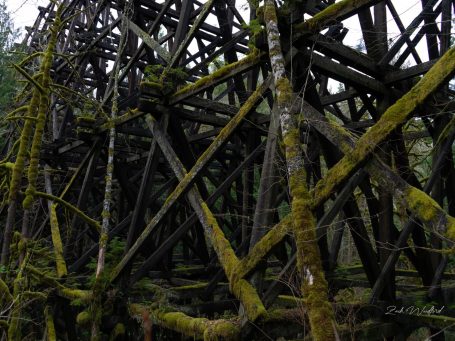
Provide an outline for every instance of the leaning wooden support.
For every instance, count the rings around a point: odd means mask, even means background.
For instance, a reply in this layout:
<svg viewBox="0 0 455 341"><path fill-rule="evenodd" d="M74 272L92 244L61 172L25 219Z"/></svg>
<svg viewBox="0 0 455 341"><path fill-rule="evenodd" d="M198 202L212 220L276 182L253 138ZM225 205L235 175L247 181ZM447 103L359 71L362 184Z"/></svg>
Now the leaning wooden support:
<svg viewBox="0 0 455 341"><path fill-rule="evenodd" d="M246 257L254 255L260 259L266 255L255 251L258 241L266 234L267 230L272 224L273 213L275 197L277 190L276 180L277 168L276 161L278 144L279 128L279 114L277 105L275 103L270 113L270 120L266 146L259 184L256 206L254 210L253 223L251 230L251 235L250 239L249 252ZM260 290L264 272L260 271L253 276L252 281L256 287ZM283 238L284 236L275 234L274 237ZM245 266L239 266L240 269L245 269ZM286 226L292 226L291 222ZM249 204L246 202L245 207Z"/></svg>
<svg viewBox="0 0 455 341"><path fill-rule="evenodd" d="M47 340L50 341L55 341L57 340L55 327L53 315L51 310L53 310L48 306L47 305L44 311L44 314L46 318L46 328Z"/></svg>
<svg viewBox="0 0 455 341"><path fill-rule="evenodd" d="M0 280L0 304L10 304L13 300L14 299L11 293L9 288L5 282L1 279Z"/></svg>
<svg viewBox="0 0 455 341"><path fill-rule="evenodd" d="M72 212L77 215L83 220L90 226L94 228L97 233L99 233L101 229L101 226L99 222L91 218L84 213L75 206L64 200L59 197L46 193L38 191L34 191L34 195L40 197L50 200L54 201Z"/></svg>
<svg viewBox="0 0 455 341"><path fill-rule="evenodd" d="M286 235L292 231L293 224L292 215L288 215L266 233L254 245L246 256L240 260L235 270L236 276L239 278L244 278L249 275L266 256L270 253L274 246L283 240Z"/></svg>
<svg viewBox="0 0 455 341"><path fill-rule="evenodd" d="M8 211L5 226L2 247L1 259L0 261L1 265L5 265L9 262L10 246L11 240L15 222L18 194L20 190L20 186L25 167L25 164L28 153L28 146L33 127L33 120L26 119L21 133L19 147L18 151L12 172L8 195ZM39 92L35 91L28 107L27 117L35 117L37 108L39 101Z"/></svg>
<svg viewBox="0 0 455 341"><path fill-rule="evenodd" d="M300 140L300 130L296 122L296 118L291 114L292 98L292 88L286 74L284 57L282 53L275 5L273 0L265 0L264 17L266 25L270 61L272 68L276 90L276 99L280 116L281 129L285 152L289 188L291 199L291 211L293 223L293 233L295 238L297 250L297 266L302 281L301 291L306 303L312 335L315 340L335 340L336 330L336 324L333 310L328 300L328 287L322 266L316 234L316 221L311 208L311 200L306 183L306 174Z"/></svg>
<svg viewBox="0 0 455 341"><path fill-rule="evenodd" d="M114 269L111 275L111 280L115 281L127 264L129 264L145 240L156 227L158 223L164 215L194 180L196 176L200 171L227 140L236 128L242 123L244 118L252 109L261 98L263 94L269 86L269 80L266 80L250 97L241 107L238 112L220 132L211 144L199 158L196 163L168 197L163 205L147 226L131 248L125 255L119 263Z"/></svg>
<svg viewBox="0 0 455 341"><path fill-rule="evenodd" d="M67 273L67 269L65 260L63 254L63 246L61 238L59 225L56 210L56 205L52 203L50 206L50 217L51 235L54 248L54 252L56 261L56 268L58 276L61 277L65 276Z"/></svg>
<svg viewBox="0 0 455 341"><path fill-rule="evenodd" d="M242 302L249 320L254 321L264 316L266 312L257 292L248 281L242 278L238 277L236 270L239 266L239 261L233 249L206 202L204 202L197 188L193 187L189 191L187 195L189 201L204 228L205 235L211 243L218 257L220 263L224 270L229 281L231 292ZM167 140L164 133L160 130L155 121L151 120L152 131L163 153L177 177L181 182L187 176L187 172Z"/></svg>
<svg viewBox="0 0 455 341"><path fill-rule="evenodd" d="M405 203L406 208L434 231L437 227L444 228L449 238L454 239L455 218L448 214L437 202L424 192L412 186L404 180L389 167L375 157L366 165L366 169L373 179L385 188L389 188L399 202ZM344 128L331 121L326 118L308 103L304 102L303 104L297 103L294 105L295 110L301 110L305 111L305 119L330 141L341 149L341 151L347 155L354 151L355 146L359 144L359 140L355 141L354 137ZM316 208L321 202L315 201L312 206ZM302 115L301 119L304 119Z"/></svg>
<svg viewBox="0 0 455 341"><path fill-rule="evenodd" d="M259 63L262 54L257 50L255 50L247 55L239 61L225 65L211 74L203 77L198 80L193 84L189 84L175 92L172 96L170 100L172 104L176 103L191 96L199 93L206 89L230 78L235 74L250 69Z"/></svg>
<svg viewBox="0 0 455 341"><path fill-rule="evenodd" d="M354 149L346 154L339 162L328 171L325 177L318 182L312 192L315 207L327 199L343 181L345 181L371 154L377 147L382 142L386 139L393 130L405 123L435 90L451 77L455 71L455 47L452 47L422 78L414 87L394 104L388 108L377 123L372 127L358 140ZM419 197L419 192L411 191L408 194L415 199L413 205L417 210L420 204ZM449 225L449 235L455 236L455 220Z"/></svg>
<svg viewBox="0 0 455 341"><path fill-rule="evenodd" d="M398 202L402 202L413 215L418 218L428 226L430 231L438 233L439 229L446 230L449 238L454 238L449 233L449 228L455 219L442 209L435 200L425 193L430 188L426 185L423 192L420 190L410 185L385 164L381 162L378 158L374 157L366 167L367 171L377 183L389 189ZM305 113L305 119L331 142L338 147L346 154L355 147L355 139L346 129L329 120L306 102L295 104L295 110L303 110ZM411 232L406 224L397 242L397 250L401 249L404 245ZM399 252L394 251L389 257L386 264L381 272L387 272L395 263L398 257ZM381 290L383 283L383 279L381 275L376 282L373 291L374 294ZM414 196L409 194L414 192Z"/></svg>
<svg viewBox="0 0 455 341"><path fill-rule="evenodd" d="M138 36L143 40L144 44L145 44L156 51L160 57L164 59L167 62L171 61L170 60L170 56L168 52L155 40L151 37L138 26L133 22L127 18L123 18L123 20L127 20L128 22L128 28L131 30Z"/></svg>

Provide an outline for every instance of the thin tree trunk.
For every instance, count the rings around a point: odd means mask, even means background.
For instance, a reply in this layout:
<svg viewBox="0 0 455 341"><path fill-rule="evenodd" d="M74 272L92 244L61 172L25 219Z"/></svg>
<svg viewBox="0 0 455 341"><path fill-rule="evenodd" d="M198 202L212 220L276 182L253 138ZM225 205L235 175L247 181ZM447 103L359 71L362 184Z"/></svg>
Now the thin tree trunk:
<svg viewBox="0 0 455 341"><path fill-rule="evenodd" d="M301 291L306 302L312 335L314 340L335 340L336 326L333 310L328 300L328 286L324 276L316 235L316 221L311 209L311 198L307 187L305 183L306 175L300 142L300 131L296 123L296 118L290 112L292 97L292 89L285 70L285 63L281 48L275 5L273 0L266 0L264 12L269 50L269 55L275 82L277 103L280 114L280 121L286 159L293 221L293 230L296 241L297 251L297 266L302 280Z"/></svg>
<svg viewBox="0 0 455 341"><path fill-rule="evenodd" d="M110 207L112 196L112 183L114 164L114 151L116 131L114 123L114 120L118 112L119 82L119 78L121 62L121 56L127 40L128 21L123 17L120 42L118 48L116 62L114 67L113 78L114 78L113 93L109 134L108 156L106 170L104 199L103 203L102 220L99 242L99 248L96 272L96 277L94 287L95 300L93 309L94 313L94 318L91 333L91 340L97 340L101 339L100 328L102 313L102 301L100 298L102 290L102 277L105 267L105 259L108 241L109 221L111 216ZM131 4L126 1L124 11L125 15L129 12L128 8Z"/></svg>
<svg viewBox="0 0 455 341"><path fill-rule="evenodd" d="M30 155L30 163L28 173L28 178L29 182L26 192L26 197L23 204L24 208L24 216L22 228L22 235L25 239L28 234L28 226L30 211L32 205L38 171L39 155L49 101L50 93L49 87L51 82L50 73L55 48L60 25L60 16L63 6L59 6L56 15L54 23L50 28L51 34L50 39L42 60L39 73L40 77L34 77L37 83L33 90L32 97L28 105L26 117L37 117L35 130L32 143ZM14 227L18 196L19 191L27 157L29 152L28 146L33 129L33 119L25 119L24 127L21 133L19 148L12 174L12 178L10 184L8 201L9 205L4 234L4 238L0 263L5 266L9 260L11 238ZM23 259L23 253L21 253L21 259Z"/></svg>

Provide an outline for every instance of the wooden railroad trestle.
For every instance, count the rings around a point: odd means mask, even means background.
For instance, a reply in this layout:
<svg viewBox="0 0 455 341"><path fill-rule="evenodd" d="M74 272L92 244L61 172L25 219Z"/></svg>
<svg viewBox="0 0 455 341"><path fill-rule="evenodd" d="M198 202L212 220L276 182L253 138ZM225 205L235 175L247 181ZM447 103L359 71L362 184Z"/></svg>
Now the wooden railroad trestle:
<svg viewBox="0 0 455 341"><path fill-rule="evenodd" d="M292 1L245 3L243 9L233 0L154 0L121 1L64 0L40 8L40 14L24 38L26 55L40 54L15 67L29 75L26 90L16 106L32 105L31 90L40 98L48 97L42 136L38 135L41 115L11 121L1 167L3 179L20 170L19 160L25 160L17 185L5 190L1 216L5 231L2 239L3 303L10 304L3 326L10 339L45 333L51 337L73 340L92 334L92 338L107 335L114 339L138 339L144 333L158 339L179 334L198 339L237 339L304 338L307 334L318 340L341 338L374 339L403 339L420 327L427 327L438 341L450 336L455 323L452 242L455 238L454 89L450 82L455 69L455 50L451 46L454 0L421 0L411 8L417 15L408 23L401 20L394 0ZM420 315L409 309L393 315L386 314L390 306L420 308L423 303L443 310ZM38 300L39 313L24 304L27 293ZM356 298L342 300L347 292L363 293L364 302ZM355 32L362 38L362 44L353 49ZM35 133L15 144L28 128ZM359 23L358 30L346 27L346 21ZM47 322L31 324L20 316Z"/></svg>

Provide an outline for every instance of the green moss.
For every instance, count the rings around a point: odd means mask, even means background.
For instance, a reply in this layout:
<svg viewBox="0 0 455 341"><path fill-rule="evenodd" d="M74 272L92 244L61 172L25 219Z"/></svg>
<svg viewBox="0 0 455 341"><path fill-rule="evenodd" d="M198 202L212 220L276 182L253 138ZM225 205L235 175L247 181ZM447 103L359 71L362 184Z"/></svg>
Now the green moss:
<svg viewBox="0 0 455 341"><path fill-rule="evenodd" d="M254 50L256 47L256 39L264 32L264 28L262 27L263 23L263 21L258 18L256 19L252 19L247 25L246 23L242 24L242 28L249 31L250 33L250 38L248 42L248 45L251 50Z"/></svg>
<svg viewBox="0 0 455 341"><path fill-rule="evenodd" d="M0 280L0 303L3 303L8 304L13 301L13 297L6 283L1 279Z"/></svg>
<svg viewBox="0 0 455 341"><path fill-rule="evenodd" d="M23 202L23 206L26 210L30 209L33 201L34 194L36 190L36 183L38 175L38 170L41 147L42 139L46 122L46 117L48 110L50 99L50 90L51 78L50 74L53 60L53 55L57 42L57 37L61 22L60 16L64 6L59 6L56 15L53 25L50 29L51 35L48 45L43 57L40 71L42 75L41 85L42 89L35 95L39 97L37 115L37 121L31 147L29 168L28 169L28 185L25 194L26 196Z"/></svg>
<svg viewBox="0 0 455 341"><path fill-rule="evenodd" d="M417 316L417 320L433 327L434 328L442 329L442 330L450 328L455 324L455 318L449 316L433 315L429 315L423 314Z"/></svg>
<svg viewBox="0 0 455 341"><path fill-rule="evenodd" d="M21 338L20 322L21 310L20 305L22 302L20 298L20 293L22 289L22 282L21 274L13 281L13 294L15 302L10 313L10 321L7 336L8 334L8 341L19 341Z"/></svg>
<svg viewBox="0 0 455 341"><path fill-rule="evenodd" d="M375 150L378 145L388 137L391 132L409 119L414 112L428 97L436 89L451 76L455 69L455 47L453 47L443 55L414 87L394 104L387 109L378 122L365 133L357 142L354 149L349 152L334 166L327 172L326 176L317 183L313 191L314 201L313 206L317 206L324 201L334 192L335 188L351 174Z"/></svg>
<svg viewBox="0 0 455 341"><path fill-rule="evenodd" d="M23 277L25 266L29 261L30 255L28 252L26 252L23 261L18 269L16 277L13 282L13 300L10 313L10 321L7 334L8 341L17 341L21 340L21 317L23 305L23 298L21 294L26 284L27 284L25 278Z"/></svg>
<svg viewBox="0 0 455 341"><path fill-rule="evenodd" d="M18 252L21 253L25 252L27 247L27 240L23 238L20 241L19 239L18 246Z"/></svg>
<svg viewBox="0 0 455 341"><path fill-rule="evenodd" d="M335 340L333 324L335 320L333 310L328 302L328 287L324 277L319 249L317 244L316 227L316 222L311 209L311 200L306 183L306 177L300 140L300 130L294 117L290 115L289 111L291 104L293 91L290 83L284 72L284 60L281 49L278 28L278 23L274 0L266 0L265 4L264 17L267 27L269 46L269 54L274 74L278 108L280 113L281 128L288 172L288 179L291 198L291 206L293 229L297 251L297 266L302 282L300 290L305 300L313 339L318 341Z"/></svg>
<svg viewBox="0 0 455 341"><path fill-rule="evenodd" d="M455 218L445 213L435 200L422 191L410 185L403 195L408 207L423 223L432 225L441 223L440 222L442 218L446 227L448 237L455 240Z"/></svg>
<svg viewBox="0 0 455 341"><path fill-rule="evenodd" d="M274 322L281 322L298 321L302 319L302 310L301 308L295 309L290 309L276 308L268 311L266 316L263 322L265 323ZM295 296L294 299L296 299Z"/></svg>
<svg viewBox="0 0 455 341"><path fill-rule="evenodd" d="M21 293L22 297L28 300L37 300L46 301L48 297L46 293L39 292L26 290Z"/></svg>
<svg viewBox="0 0 455 341"><path fill-rule="evenodd" d="M371 0L343 0L338 2L334 3L318 13L314 17L309 19L302 23L295 26L295 30L311 33L316 32L322 29L329 24L336 22L337 18L351 11L371 3Z"/></svg>
<svg viewBox="0 0 455 341"><path fill-rule="evenodd" d="M50 217L51 235L54 248L55 261L58 277L64 277L67 273L67 269L63 254L63 246L61 238L60 233L55 204L52 204L50 208Z"/></svg>
<svg viewBox="0 0 455 341"><path fill-rule="evenodd" d="M301 290L308 309L308 315L310 323L312 335L315 340L330 340L334 338L334 332L332 324L335 320L333 310L328 301L327 293L328 287L322 267L319 249L316 242L317 238L315 229L316 225L315 219L311 211L309 204L310 203L309 196L304 184L303 178L297 174L290 177L290 186L293 199L291 207L294 220L294 232L297 248L297 268L300 269L303 278Z"/></svg>
<svg viewBox="0 0 455 341"><path fill-rule="evenodd" d="M230 283L232 289L231 290L234 295L239 298L243 305L247 316L250 321L255 321L262 318L266 315L266 310L256 291L252 285L247 281L243 279L240 279Z"/></svg>
<svg viewBox="0 0 455 341"><path fill-rule="evenodd" d="M236 62L226 65L219 69L215 71L211 74L201 78L194 83L195 84L190 84L177 91L173 96L178 96L182 95L186 93L192 92L204 87L208 84L213 84L222 79L228 75L233 71L239 67L243 65L249 64L259 60L260 54L256 49L254 51L246 56L242 59Z"/></svg>
<svg viewBox="0 0 455 341"><path fill-rule="evenodd" d="M173 288L173 290L178 291L184 291L197 289L201 289L206 287L207 285L207 283L196 283L196 284L181 286Z"/></svg>
<svg viewBox="0 0 455 341"><path fill-rule="evenodd" d="M76 124L86 123L91 124L95 123L96 122L96 118L93 116L85 115L81 115L76 118Z"/></svg>
<svg viewBox="0 0 455 341"><path fill-rule="evenodd" d="M162 84L158 82L148 81L145 81L141 82L141 87L146 87L154 90L159 93L162 93L163 91L163 86Z"/></svg>
<svg viewBox="0 0 455 341"><path fill-rule="evenodd" d="M29 105L25 105L23 106L22 106L16 109L9 113L8 114L6 117L7 120L10 116L14 116L19 113L24 112L28 112L29 110Z"/></svg>
<svg viewBox="0 0 455 341"><path fill-rule="evenodd" d="M426 223L432 221L438 214L440 210L439 205L433 199L429 197L423 192L414 187L410 187L408 191L405 194L409 209L416 213L416 215Z"/></svg>
<svg viewBox="0 0 455 341"><path fill-rule="evenodd" d="M254 9L256 8L257 9L259 5L260 1L261 0L248 0L248 2L251 8Z"/></svg>
<svg viewBox="0 0 455 341"><path fill-rule="evenodd" d="M58 291L60 295L70 300L74 300L77 299L82 300L86 302L88 302L93 299L92 291L78 289L74 289L61 286Z"/></svg>
<svg viewBox="0 0 455 341"><path fill-rule="evenodd" d="M281 305L288 307L298 307L304 305L305 301L301 298L295 296L287 295L279 295L277 298L276 302L280 304Z"/></svg>
<svg viewBox="0 0 455 341"><path fill-rule="evenodd" d="M283 239L292 228L292 218L290 215L280 221L280 223L275 226L262 237L254 246L250 251L238 264L234 272L238 278L243 278L247 276L250 272L254 270L257 265L272 249L276 245Z"/></svg>
<svg viewBox="0 0 455 341"><path fill-rule="evenodd" d="M48 341L55 341L57 340L56 333L53 316L52 315L50 307L47 306L45 309L46 322L47 338Z"/></svg>
<svg viewBox="0 0 455 341"><path fill-rule="evenodd" d="M240 337L240 328L238 324L230 321L222 320L218 320L216 321L209 321L203 336L204 341L233 340L238 340Z"/></svg>
<svg viewBox="0 0 455 341"><path fill-rule="evenodd" d="M5 162L0 164L0 168L3 168L9 170L9 171L14 169L14 163L10 162Z"/></svg>
<svg viewBox="0 0 455 341"><path fill-rule="evenodd" d="M150 65L145 68L144 73L144 80L141 84L142 87L147 87L162 95L167 95L171 93L176 91L177 87L185 82L188 77L188 75L183 68L173 68L167 69L163 66L158 64L159 65Z"/></svg>
<svg viewBox="0 0 455 341"><path fill-rule="evenodd" d="M117 323L114 328L109 339L113 341L120 336L125 335L126 331L125 325L121 323Z"/></svg>
<svg viewBox="0 0 455 341"><path fill-rule="evenodd" d="M223 319L217 320L209 320L205 318L197 318L189 316L181 312L169 311L169 308L164 307L157 309L150 309L138 304L130 304L129 307L131 316L136 316L142 319L145 314L150 313L150 317L153 322L154 323L162 327L176 331L188 337L191 337L195 339L203 339L204 341L225 340L235 340L239 338L240 327L238 322Z"/></svg>
<svg viewBox="0 0 455 341"><path fill-rule="evenodd" d="M76 320L77 324L81 326L85 326L90 324L92 320L92 317L89 311L85 310L84 310L77 315Z"/></svg>
<svg viewBox="0 0 455 341"><path fill-rule="evenodd" d="M201 205L205 216L207 220L207 224L210 226L211 230L209 233L210 239L220 262L229 278L238 262L238 260L229 242L226 238L223 232L219 226L215 218L205 202Z"/></svg>
<svg viewBox="0 0 455 341"><path fill-rule="evenodd" d="M99 233L101 229L100 223L97 221L89 217L79 209L73 205L66 201L60 198L47 193L36 191L35 190L34 195L45 198L49 200L55 201L56 203L60 204L72 212L77 215L83 220L91 226L95 228Z"/></svg>
<svg viewBox="0 0 455 341"><path fill-rule="evenodd" d="M262 31L263 33L263 28L259 20L260 19L252 19L247 25L246 23L242 24L242 28L250 31L253 36L260 34Z"/></svg>
<svg viewBox="0 0 455 341"><path fill-rule="evenodd" d="M296 127L294 127L290 129L283 135L283 140L285 151L286 159L288 160L301 159L302 151L300 141L300 130Z"/></svg>
<svg viewBox="0 0 455 341"><path fill-rule="evenodd" d="M281 78L276 82L277 100L279 105L289 105L289 104L292 99L293 90L289 81L287 78Z"/></svg>
<svg viewBox="0 0 455 341"><path fill-rule="evenodd" d="M20 188L20 184L25 166L25 161L28 155L28 147L30 136L32 132L33 124L33 120L26 120L21 133L18 152L11 177L10 187L9 192L9 202L15 201L17 197L17 194ZM36 112L37 107L39 102L39 93L34 93L29 105L27 116L34 117Z"/></svg>
<svg viewBox="0 0 455 341"><path fill-rule="evenodd" d="M247 315L250 320L254 321L264 315L265 309L256 291L249 282L243 279L239 279L235 270L239 263L239 261L232 248L218 224L215 218L204 201L201 206L211 231L207 232L220 262L229 280L230 287L232 292L243 304Z"/></svg>

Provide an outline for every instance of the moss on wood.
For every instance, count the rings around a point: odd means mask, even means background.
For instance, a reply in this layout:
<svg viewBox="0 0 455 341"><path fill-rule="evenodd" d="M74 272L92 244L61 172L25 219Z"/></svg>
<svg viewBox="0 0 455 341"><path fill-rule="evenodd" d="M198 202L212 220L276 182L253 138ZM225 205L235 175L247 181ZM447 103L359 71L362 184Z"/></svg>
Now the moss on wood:
<svg viewBox="0 0 455 341"><path fill-rule="evenodd" d="M313 17L309 19L302 23L295 25L294 29L303 33L315 33L324 28L330 24L335 24L338 18L342 17L347 14L355 10L373 3L373 0L341 0L343 1L336 2L329 6L325 9L319 12Z"/></svg>
<svg viewBox="0 0 455 341"><path fill-rule="evenodd" d="M435 221L442 224L447 229L446 233L449 238L455 239L455 218L448 215L444 212L437 202L430 197L424 192L414 187L410 186L404 194L404 195L408 208L417 216L421 219L424 224L431 224L436 230L439 226L434 226Z"/></svg>
<svg viewBox="0 0 455 341"><path fill-rule="evenodd" d="M53 241L55 259L57 274L60 278L67 274L67 269L63 254L63 246L61 238L60 233L56 210L56 205L51 203L50 210L50 220L52 243Z"/></svg>
<svg viewBox="0 0 455 341"><path fill-rule="evenodd" d="M226 65L215 71L211 74L201 78L193 84L189 84L176 92L173 96L176 97L187 93L196 91L204 87L208 84L213 84L221 80L235 70L241 66L248 64L252 64L260 59L261 55L258 50L254 50L253 52L247 55L242 59L236 62Z"/></svg>
<svg viewBox="0 0 455 341"><path fill-rule="evenodd" d="M293 230L297 251L297 266L302 282L300 289L306 303L313 340L335 340L335 320L333 310L328 300L328 286L325 278L317 243L316 222L311 209L311 199L306 183L306 177L300 140L300 131L294 116L290 111L293 93L291 85L286 75L285 62L281 49L279 29L274 0L265 0L264 17L266 24L269 49L269 56L275 81L277 106L280 113L280 120L284 146L291 202L291 208L293 223Z"/></svg>
<svg viewBox="0 0 455 341"><path fill-rule="evenodd" d="M207 341L224 340L238 340L240 333L240 327L238 323L239 322L222 319L218 320L209 320L206 318L197 318L189 316L181 312L171 311L167 308L160 308L156 309L152 308L148 308L139 304L129 304L129 310L131 315L141 317L144 315L144 311L149 312L151 320L156 324L165 328L176 331L184 335L195 339Z"/></svg>
<svg viewBox="0 0 455 341"><path fill-rule="evenodd" d="M317 183L313 191L314 207L323 202L335 191L336 187L349 177L366 159L376 148L376 147L388 137L390 133L409 119L417 108L424 103L427 98L431 94L453 74L455 70L455 47L453 47L443 55L412 89L386 110L378 122L367 131L357 142L354 149L349 152L334 166L327 172L326 176Z"/></svg>
<svg viewBox="0 0 455 341"><path fill-rule="evenodd" d="M0 280L0 303L8 304L12 302L13 301L13 297L7 284L1 279Z"/></svg>
<svg viewBox="0 0 455 341"><path fill-rule="evenodd" d="M23 202L23 206L26 210L30 209L32 204L34 195L36 190L36 183L38 175L38 168L42 141L50 99L51 70L53 59L53 54L56 47L58 33L60 29L61 21L60 17L64 7L60 5L57 10L53 25L49 28L51 33L49 42L43 57L40 71L42 74L40 86L43 88L39 90L39 101L37 113L37 121L31 147L30 158L30 163L28 169L28 185L25 194L25 198Z"/></svg>
<svg viewBox="0 0 455 341"><path fill-rule="evenodd" d="M53 316L52 312L50 310L52 309L48 306L46 306L45 311L46 322L47 336L47 340L50 341L55 341L57 340L56 333Z"/></svg>
<svg viewBox="0 0 455 341"><path fill-rule="evenodd" d="M117 338L122 336L125 335L126 331L125 325L122 323L117 323L111 333L109 340L112 341L116 340Z"/></svg>
<svg viewBox="0 0 455 341"><path fill-rule="evenodd" d="M263 316L266 312L265 308L256 291L249 282L243 279L239 279L235 270L239 263L239 261L232 248L218 224L215 218L205 202L204 201L201 205L203 213L207 222L209 229L206 233L210 240L214 248L220 262L229 280L230 288L233 294L241 301L244 306L246 314L251 321L254 321Z"/></svg>
<svg viewBox="0 0 455 341"><path fill-rule="evenodd" d="M86 214L76 207L68 202L60 198L50 194L42 192L36 191L35 190L34 195L45 198L49 200L55 201L56 203L60 204L73 213L77 215L89 225L95 228L97 232L100 232L101 227L99 222L87 216Z"/></svg>
<svg viewBox="0 0 455 341"><path fill-rule="evenodd" d="M76 316L76 321L78 325L82 326L86 326L90 324L92 321L92 316L90 312L86 310L85 310L81 312Z"/></svg>
<svg viewBox="0 0 455 341"><path fill-rule="evenodd" d="M292 218L289 214L288 216L281 220L280 223L275 226L262 237L254 246L250 251L244 258L240 260L234 271L238 278L243 278L249 274L259 263L272 249L276 245L292 230Z"/></svg>

